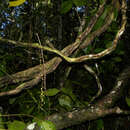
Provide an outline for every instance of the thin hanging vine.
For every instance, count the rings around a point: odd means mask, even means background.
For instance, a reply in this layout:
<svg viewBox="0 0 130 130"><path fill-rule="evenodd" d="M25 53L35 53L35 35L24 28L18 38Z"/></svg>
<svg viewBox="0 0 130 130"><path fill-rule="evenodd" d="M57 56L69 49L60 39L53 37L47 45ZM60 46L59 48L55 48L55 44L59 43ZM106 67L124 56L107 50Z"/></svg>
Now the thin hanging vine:
<svg viewBox="0 0 130 130"><path fill-rule="evenodd" d="M45 104L44 98L45 96L44 91L46 91L46 76L45 67L45 63L44 56L43 49L40 49L40 65L42 66L43 63L41 78L42 76L41 80L42 78L41 87L41 95L40 93L41 106L41 108L43 104ZM42 46L38 33L36 33L37 39L38 37L38 41L41 47L41 44Z"/></svg>

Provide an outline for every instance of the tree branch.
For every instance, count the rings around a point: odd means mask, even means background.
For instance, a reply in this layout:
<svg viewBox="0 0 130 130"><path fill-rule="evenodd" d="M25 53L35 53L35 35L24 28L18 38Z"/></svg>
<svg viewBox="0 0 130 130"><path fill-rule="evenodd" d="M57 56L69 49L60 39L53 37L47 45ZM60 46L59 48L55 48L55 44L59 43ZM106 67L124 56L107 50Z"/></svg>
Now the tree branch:
<svg viewBox="0 0 130 130"><path fill-rule="evenodd" d="M126 4L123 0L122 3L122 22L120 30L118 31L116 36L113 42L113 46L97 54L94 54L86 55L76 58L72 58L68 57L72 52L78 48L81 43L82 40L79 40L85 38L84 33L87 34L87 32L86 30L77 37L76 41L72 44L68 46L61 51L59 51L55 49L50 48L46 46L42 46L37 43L31 44L21 42L17 42L12 40L4 39L0 37L0 41L8 43L8 42L14 44L14 45L30 46L34 48L37 48L45 50L56 53L69 62L80 62L91 59L97 59L106 55L113 51L116 47L118 41L120 37L123 33L125 29L126 21ZM10 79L8 76L0 78L1 87L5 85L5 83L9 84L14 83L16 83L28 80L35 79L35 76L40 73L40 75L44 75L41 72L41 68L43 67L39 65L37 66L24 71L16 73L17 74L12 75L12 76L14 80ZM56 57L46 63L45 65L46 73L47 74L55 70L62 60L60 57ZM94 24L90 24L90 30L91 30ZM89 30L88 28L88 32L89 34Z"/></svg>
<svg viewBox="0 0 130 130"><path fill-rule="evenodd" d="M38 65L36 66L23 71L19 72L15 74L11 75L11 79L10 76L5 76L0 78L0 87L4 87L2 86L7 85L9 84L23 82L29 80L30 80L36 77L36 75L40 73L41 75L41 70L42 66L40 65ZM103 3L100 7L96 14L92 18L92 19L88 25L88 26L83 33L80 34L77 38L76 42L70 45L69 45L66 47L61 51L64 55L69 56L72 52L76 50L82 41L82 40L79 39L84 39L85 35L83 34L86 34L87 35L92 29L99 16L100 16L103 10L105 3ZM49 61L45 64L46 72L48 74L54 71L60 63L63 60L59 57L57 57L53 58L53 59ZM18 44L16 45L20 44L15 41L4 39L0 37L0 41L5 42L9 42L13 44ZM82 26L82 25L83 24L79 25ZM47 42L49 42L48 40ZM54 47L53 49L55 49ZM106 3L106 0L105 1Z"/></svg>
<svg viewBox="0 0 130 130"><path fill-rule="evenodd" d="M0 92L0 97L3 96L7 96L17 94L21 92L23 90L28 88L29 87L30 88L35 85L38 84L39 80L40 82L41 76L37 76L36 78L27 82L25 82L19 85L19 86L12 90L4 92Z"/></svg>
<svg viewBox="0 0 130 130"><path fill-rule="evenodd" d="M71 112L63 113L59 113L46 117L45 119L50 121L54 123L55 124L57 129L62 129L73 125L80 124L82 122L83 122L96 119L100 117L103 117L107 115L114 114L130 114L130 112L129 111L121 110L119 107L109 108L114 105L115 101L116 101L120 98L122 94L121 95L122 90L130 77L130 66L129 66L121 73L117 79L116 84L112 90L106 96L101 99L95 104L90 106L90 107L80 110L76 110Z"/></svg>
<svg viewBox="0 0 130 130"><path fill-rule="evenodd" d="M50 48L46 46L42 46L37 43L30 44L23 42L17 42L12 40L4 39L0 38L1 41L9 43L20 46L20 45L23 46L28 46L34 48L43 49L43 50L51 52L56 54L60 56L68 62L72 63L81 62L92 59L98 59L104 56L109 54L114 50L115 50L116 47L119 39L125 30L126 20L126 3L124 2L122 2L122 8L121 6L122 14L122 20L121 27L117 33L114 40L113 41L113 45L110 47L99 53L95 54L84 55L76 58L71 58L67 56L60 51L55 49ZM81 42L83 37L84 37L84 31L77 39L75 43L73 43L78 45L77 47L79 46ZM112 17L114 15L113 13Z"/></svg>

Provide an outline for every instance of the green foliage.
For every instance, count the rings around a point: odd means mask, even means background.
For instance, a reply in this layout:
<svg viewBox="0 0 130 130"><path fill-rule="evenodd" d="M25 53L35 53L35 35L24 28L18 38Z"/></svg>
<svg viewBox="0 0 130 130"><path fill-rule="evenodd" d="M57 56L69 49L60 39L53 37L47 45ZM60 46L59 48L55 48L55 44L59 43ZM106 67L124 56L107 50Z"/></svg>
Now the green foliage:
<svg viewBox="0 0 130 130"><path fill-rule="evenodd" d="M75 14L75 10L73 10L73 6L81 6L86 5L88 10L88 16L85 16L88 24L92 16L94 16L96 11L99 6L98 2L103 3L104 0L97 1L77 0L62 0L61 11L63 17L62 22L62 41L59 46L59 43L57 37L57 27L59 30L59 9L56 8L59 1L53 0L53 7L55 8L43 7L41 3L38 7L35 6L36 2L42 2L38 0L34 1L28 0L28 4L15 8L6 8L3 10L4 0L0 6L1 19L0 24L5 23L7 24L5 28L0 30L1 34L5 34L5 38L29 42L36 42L37 40L34 34L38 33L41 41L43 42L45 37L48 39L52 39L52 42L56 48L60 46L62 48L68 43L72 43L77 35L73 29L74 28L79 26L79 20ZM59 73L53 76L54 84L47 82L47 91L44 92L44 102L42 105L40 98L41 91L40 90L41 85L37 85L33 88L28 91L25 91L15 96L11 97L5 102L0 103L10 107L4 110L8 113L23 113L35 116L38 118L43 119L44 116L51 114L55 112L62 112L65 108L65 110L69 111L76 108L82 108L87 106L91 98L96 94L97 90L95 79L88 73L84 69L73 67L76 65L72 65L73 70L67 80L65 80L65 85L59 89L59 83L57 83L57 79L60 78ZM0 46L0 76L8 75L8 76L17 72L39 64L39 53L37 49L33 50L25 48L19 49L15 46L11 47L4 44L5 50ZM119 42L119 44L114 52L110 56L97 60L96 61L98 64L99 70L98 74L102 81L106 80L110 80L108 76L116 78L116 76L112 73L118 72L119 68L118 64L123 62L123 55L126 53L123 49L123 43ZM98 53L112 46L112 42L115 35L118 29L119 29L117 19L118 14L117 9L114 9L114 20L109 28L107 32L103 33L101 37L96 38L91 45L87 46L83 51L84 54ZM109 12L110 7L107 5L103 13L99 18L97 22L92 31L99 29L103 25L106 18ZM22 126L26 125L21 121L20 123L15 117L10 120L14 120L13 122L9 122L9 128L15 130L16 125L19 129L18 123ZM51 126L47 121L38 123L44 130L51 130ZM97 127L98 130L102 129L104 125L102 119L96 121ZM10 86L5 87L6 91L16 88L15 84ZM95 62L91 61L87 63L97 72L97 70L93 66ZM33 121L29 118L23 118L19 118L28 122ZM48 59L54 55L48 56L49 53L47 51L47 57L44 61L48 61ZM28 32L33 32L32 39L28 39L31 37ZM78 15L82 17L82 13L78 12ZM2 14L2 12L6 12L6 15ZM105 86L105 91L109 90ZM32 30L29 28L32 24ZM34 56L34 60L30 59ZM48 79L51 74L46 78ZM46 51L44 56L46 57ZM112 85L110 81L110 86ZM5 89L0 89L3 91ZM60 70L61 73L63 70ZM3 127L3 124L0 126ZM10 24L6 23L10 22ZM108 83L104 84L104 86ZM68 13L65 15L63 14ZM18 25L19 27L15 26ZM11 119L9 118L7 120Z"/></svg>
<svg viewBox="0 0 130 130"><path fill-rule="evenodd" d="M81 6L86 5L87 1L85 0L72 0L75 5L77 6Z"/></svg>
<svg viewBox="0 0 130 130"><path fill-rule="evenodd" d="M17 129L21 130L25 130L24 129L26 126L24 122L16 120L12 121L14 122L9 122L8 125L8 130L19 130Z"/></svg>
<svg viewBox="0 0 130 130"><path fill-rule="evenodd" d="M76 100L76 96L73 92L73 90L71 86L69 86L61 88L61 91L65 94L71 97L74 102Z"/></svg>
<svg viewBox="0 0 130 130"><path fill-rule="evenodd" d="M130 98L126 97L125 100L128 106L130 107Z"/></svg>
<svg viewBox="0 0 130 130"><path fill-rule="evenodd" d="M118 16L118 9L116 8L114 8L114 19L112 20L116 21Z"/></svg>
<svg viewBox="0 0 130 130"><path fill-rule="evenodd" d="M104 1L105 0L99 0L100 2L101 5Z"/></svg>
<svg viewBox="0 0 130 130"><path fill-rule="evenodd" d="M114 33L118 33L117 32L119 29L118 23L114 21L113 21L110 27L108 28L108 32Z"/></svg>
<svg viewBox="0 0 130 130"><path fill-rule="evenodd" d="M63 14L69 12L73 6L73 4L76 6L81 6L86 5L87 1L85 0L63 0L61 7L61 13Z"/></svg>
<svg viewBox="0 0 130 130"><path fill-rule="evenodd" d="M108 7L107 5L103 13L99 18L94 26L92 31L94 31L100 28L100 26L101 28L103 24L104 26L106 16L107 16L111 8L112 7L108 5Z"/></svg>
<svg viewBox="0 0 130 130"><path fill-rule="evenodd" d="M61 95L58 99L60 105L65 108L69 110L70 109L72 109L72 100L69 96L65 95Z"/></svg>
<svg viewBox="0 0 130 130"><path fill-rule="evenodd" d="M41 130L56 130L56 128L54 124L50 121L37 121L37 123Z"/></svg>
<svg viewBox="0 0 130 130"><path fill-rule="evenodd" d="M71 0L65 0L67 1L63 1L61 7L61 13L63 13L63 14L68 12L69 10L70 12L71 7L72 9L73 3Z"/></svg>
<svg viewBox="0 0 130 130"><path fill-rule="evenodd" d="M0 112L0 130L6 128L4 126L3 117L1 116L2 114Z"/></svg>
<svg viewBox="0 0 130 130"><path fill-rule="evenodd" d="M51 88L53 89L49 89L44 92L45 95L48 96L54 96L60 92L61 91L56 88Z"/></svg>
<svg viewBox="0 0 130 130"><path fill-rule="evenodd" d="M0 64L0 77L5 75L6 71L6 61L4 59Z"/></svg>
<svg viewBox="0 0 130 130"><path fill-rule="evenodd" d="M104 128L104 124L102 119L100 119L96 121L97 125L97 130L102 130Z"/></svg>

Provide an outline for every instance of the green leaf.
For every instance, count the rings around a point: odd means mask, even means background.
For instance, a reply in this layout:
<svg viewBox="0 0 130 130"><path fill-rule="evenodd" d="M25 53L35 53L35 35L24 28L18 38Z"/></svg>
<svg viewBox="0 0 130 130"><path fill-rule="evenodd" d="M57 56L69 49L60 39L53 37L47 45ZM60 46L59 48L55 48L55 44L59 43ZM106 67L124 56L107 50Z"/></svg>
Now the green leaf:
<svg viewBox="0 0 130 130"><path fill-rule="evenodd" d="M118 9L116 8L114 8L114 17L113 21L116 21L118 16Z"/></svg>
<svg viewBox="0 0 130 130"><path fill-rule="evenodd" d="M56 130L56 128L54 124L50 121L37 121L37 123L40 128L40 130Z"/></svg>
<svg viewBox="0 0 130 130"><path fill-rule="evenodd" d="M31 114L35 108L35 106L32 106L32 107L28 109L27 114Z"/></svg>
<svg viewBox="0 0 130 130"><path fill-rule="evenodd" d="M89 102L87 101L82 102L87 106L89 105Z"/></svg>
<svg viewBox="0 0 130 130"><path fill-rule="evenodd" d="M63 87L61 90L64 94L69 95L75 102L76 98L76 97L73 93L73 91L71 87Z"/></svg>
<svg viewBox="0 0 130 130"><path fill-rule="evenodd" d="M3 60L0 64L0 72L1 70L4 74L6 71L6 64L7 64L5 60Z"/></svg>
<svg viewBox="0 0 130 130"><path fill-rule="evenodd" d="M9 122L8 126L8 130L24 130L24 129L26 126L24 122L15 120L13 122Z"/></svg>
<svg viewBox="0 0 130 130"><path fill-rule="evenodd" d="M55 88L51 88L53 89L49 89L43 93L47 96L54 96L61 91Z"/></svg>
<svg viewBox="0 0 130 130"><path fill-rule="evenodd" d="M66 0L68 1L63 1L62 5L61 6L61 13L63 14L68 12L69 10L70 12L71 7L72 9L73 4L71 0Z"/></svg>
<svg viewBox="0 0 130 130"><path fill-rule="evenodd" d="M107 15L110 10L110 6L106 6L105 10L101 16L99 18L94 26L92 31L94 31L100 28L101 26L102 28L103 23L104 25L105 19Z"/></svg>
<svg viewBox="0 0 130 130"><path fill-rule="evenodd" d="M70 97L65 95L63 95L59 97L58 100L60 105L67 108L72 108L72 101Z"/></svg>
<svg viewBox="0 0 130 130"><path fill-rule="evenodd" d="M86 5L87 1L85 0L73 0L73 3L77 6L81 6Z"/></svg>
<svg viewBox="0 0 130 130"><path fill-rule="evenodd" d="M130 98L126 97L125 99L128 106L130 107Z"/></svg>
<svg viewBox="0 0 130 130"><path fill-rule="evenodd" d="M104 0L99 0L100 4L103 4Z"/></svg>
<svg viewBox="0 0 130 130"><path fill-rule="evenodd" d="M102 130L104 126L103 120L101 119L100 119L96 121L97 125L97 130Z"/></svg>
<svg viewBox="0 0 130 130"><path fill-rule="evenodd" d="M102 18L99 18L99 19L95 25L93 29L93 31L97 30L98 29L103 25L104 21Z"/></svg>

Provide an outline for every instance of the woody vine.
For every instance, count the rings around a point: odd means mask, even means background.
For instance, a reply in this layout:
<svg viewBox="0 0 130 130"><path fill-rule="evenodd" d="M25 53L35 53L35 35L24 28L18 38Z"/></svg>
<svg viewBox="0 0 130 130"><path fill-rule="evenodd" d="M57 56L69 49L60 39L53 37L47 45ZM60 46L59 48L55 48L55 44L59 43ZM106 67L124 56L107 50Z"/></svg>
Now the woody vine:
<svg viewBox="0 0 130 130"><path fill-rule="evenodd" d="M0 81L1 87L12 84L19 84L17 87L8 91L1 91L0 96L8 96L17 94L25 90L32 88L36 85L43 79L44 85L42 86L46 87L46 75L56 70L60 63L64 60L69 63L79 63L84 62L83 66L89 73L93 75L96 81L98 88L97 93L93 96L88 105L85 109L76 110L62 114L57 114L45 117L46 120L50 120L55 124L57 129L61 129L73 125L78 124L87 120L91 120L108 115L113 113L120 114L129 114L129 111L122 110L118 107L110 108L118 98L120 91L124 85L130 74L130 69L129 67L120 74L113 88L103 99L99 100L95 105L90 104L98 97L102 94L103 87L98 76L94 70L89 66L86 63L87 60L92 60L99 59L109 54L115 50L123 33L124 33L127 21L126 14L127 5L125 0L122 0L120 5L118 0L112 0L111 5L104 20L105 22L98 28L94 30L94 28L99 19L102 15L104 13L105 7L107 0L104 0L100 5L96 13L89 22L86 27L85 19L83 18L81 21L78 33L79 34L74 42L61 50L56 49L53 45L49 40L43 41L46 43L46 47L42 45L39 38L39 43L29 43L22 41L15 41L10 39L6 39L2 37L0 37L1 44L9 44L15 46L34 48L41 50L41 55L46 51L53 53L54 57L48 61L44 61L40 64L20 72L10 75L0 77ZM119 29L116 34L112 42L111 46L97 53L86 54L78 57L78 53L82 50L88 47L93 42L96 37L98 37L108 29L111 24L116 18L117 13L121 13L121 23ZM16 1L13 3L10 2L10 7L17 6L25 2L26 1ZM44 60L44 54L41 59ZM116 12L114 10L116 8ZM69 72L69 67L68 70ZM43 89L41 92L42 93Z"/></svg>

